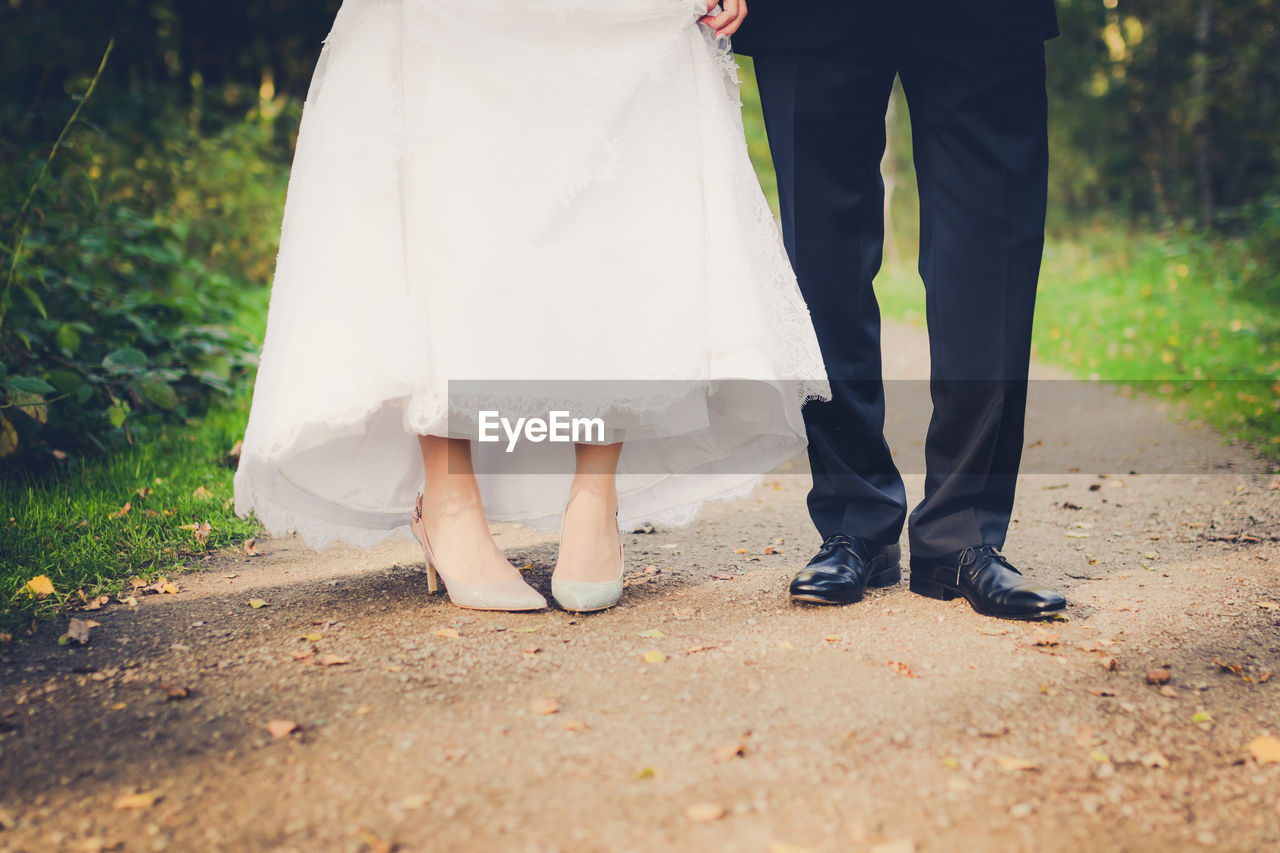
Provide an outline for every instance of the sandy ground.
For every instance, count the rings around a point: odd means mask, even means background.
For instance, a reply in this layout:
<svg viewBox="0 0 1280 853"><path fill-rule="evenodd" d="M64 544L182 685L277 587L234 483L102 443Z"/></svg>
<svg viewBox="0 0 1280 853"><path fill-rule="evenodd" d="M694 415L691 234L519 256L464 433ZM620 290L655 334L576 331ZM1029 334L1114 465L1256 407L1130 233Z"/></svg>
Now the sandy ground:
<svg viewBox="0 0 1280 853"><path fill-rule="evenodd" d="M619 609L593 615L468 613L426 593L420 553L400 542L366 553L335 550L318 556L293 539L260 541L261 557L221 552L177 580L181 591L100 609L88 646L58 646L54 625L33 640L0 647L0 850L678 850L791 851L1276 849L1280 842L1280 763L1267 763L1266 738L1279 736L1280 671L1280 484L1254 456L1226 446L1210 431L1173 425L1152 402L1048 380L1033 387L1026 468L1007 552L1027 572L1064 590L1071 603L1063 621L1035 624L980 618L961 601L943 603L912 595L903 583L844 609L790 605L785 585L818 544L802 504L808 481L801 462L776 472L749 498L710 507L692 528L626 535L629 586ZM890 386L893 437L914 500L921 490L922 384L901 381ZM555 541L504 525L498 540L546 594ZM928 346L919 330L891 326L885 346L892 377L919 377ZM276 738L267 723L284 720L299 728ZM1167 685L1147 684L1150 669L1168 670Z"/></svg>

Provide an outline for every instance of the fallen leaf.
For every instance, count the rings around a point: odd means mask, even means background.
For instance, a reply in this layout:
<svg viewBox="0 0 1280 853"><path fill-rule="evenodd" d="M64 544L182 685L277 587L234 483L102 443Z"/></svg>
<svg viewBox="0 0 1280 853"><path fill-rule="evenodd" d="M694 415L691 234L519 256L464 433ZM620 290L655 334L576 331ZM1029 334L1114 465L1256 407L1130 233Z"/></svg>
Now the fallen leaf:
<svg viewBox="0 0 1280 853"><path fill-rule="evenodd" d="M660 573L661 569L656 565L647 565L642 568L643 575L655 575Z"/></svg>
<svg viewBox="0 0 1280 853"><path fill-rule="evenodd" d="M195 530L193 534L197 542L201 545L205 545L212 530L211 526L206 522L202 522Z"/></svg>
<svg viewBox="0 0 1280 853"><path fill-rule="evenodd" d="M276 719L268 722L266 727L272 737L279 739L287 737L295 732L300 730L300 725L291 720Z"/></svg>
<svg viewBox="0 0 1280 853"><path fill-rule="evenodd" d="M688 805L684 810L685 817L691 821L699 823L709 823L723 818L726 812L722 806L709 803L701 803Z"/></svg>
<svg viewBox="0 0 1280 853"><path fill-rule="evenodd" d="M656 639L665 637L665 634L661 630L655 629L651 629L639 633L638 636L642 638L651 638Z"/></svg>
<svg viewBox="0 0 1280 853"><path fill-rule="evenodd" d="M1194 723L1213 723L1214 721L1210 712L1202 710L1194 713L1191 721Z"/></svg>
<svg viewBox="0 0 1280 853"><path fill-rule="evenodd" d="M1261 736L1251 741L1247 746L1250 752L1259 764L1274 763L1280 763L1280 740L1270 736Z"/></svg>
<svg viewBox="0 0 1280 853"><path fill-rule="evenodd" d="M256 548L257 538L247 538L243 544L243 551L246 555L251 557L262 556L262 552Z"/></svg>
<svg viewBox="0 0 1280 853"><path fill-rule="evenodd" d="M311 658L315 652L315 649L307 649L307 650L292 652L291 657L295 660L305 660Z"/></svg>
<svg viewBox="0 0 1280 853"><path fill-rule="evenodd" d="M887 665L898 674L910 678L919 678L906 663L895 661L889 661Z"/></svg>
<svg viewBox="0 0 1280 853"><path fill-rule="evenodd" d="M207 500L213 498L213 493L209 491L206 487L201 486L193 490L192 497L201 500Z"/></svg>
<svg viewBox="0 0 1280 853"><path fill-rule="evenodd" d="M1106 689L1095 689L1097 688L1088 690L1092 695L1100 697L1113 697L1117 695L1115 691Z"/></svg>
<svg viewBox="0 0 1280 853"><path fill-rule="evenodd" d="M584 722L576 720L566 720L564 723L564 730L569 731L582 731L588 728L588 725Z"/></svg>
<svg viewBox="0 0 1280 853"><path fill-rule="evenodd" d="M269 606L269 602L265 600L256 598L250 600L248 603L251 608L258 609Z"/></svg>
<svg viewBox="0 0 1280 853"><path fill-rule="evenodd" d="M11 643L13 639L12 634L3 632L0 632L0 645L5 645Z"/></svg>
<svg viewBox="0 0 1280 853"><path fill-rule="evenodd" d="M417 794L404 797L400 802L401 806L407 810L417 810L422 808L429 804L433 799L433 794Z"/></svg>
<svg viewBox="0 0 1280 853"><path fill-rule="evenodd" d="M1023 771L1038 771L1040 766L1034 761L1022 758L1005 756L997 759L997 764L1001 769L1012 772Z"/></svg>
<svg viewBox="0 0 1280 853"><path fill-rule="evenodd" d="M652 649L645 652L643 656L644 661L650 664L660 664L666 662L666 655L660 650L656 649Z"/></svg>
<svg viewBox="0 0 1280 853"><path fill-rule="evenodd" d="M532 703L531 708L536 714L543 715L550 715L559 712L561 707L559 701L553 697L545 696L537 699Z"/></svg>
<svg viewBox="0 0 1280 853"><path fill-rule="evenodd" d="M686 654L696 654L715 648L710 646L700 645L696 645L685 649Z"/></svg>
<svg viewBox="0 0 1280 853"><path fill-rule="evenodd" d="M726 574L721 574L717 573L710 576L712 579L721 580L733 580L733 576Z"/></svg>
<svg viewBox="0 0 1280 853"><path fill-rule="evenodd" d="M159 791L148 791L123 796L116 799L113 807L118 810L138 810L153 807L163 796Z"/></svg>
<svg viewBox="0 0 1280 853"><path fill-rule="evenodd" d="M114 511L107 516L111 520L120 519L129 513L131 509L131 502L127 502L118 510Z"/></svg>
<svg viewBox="0 0 1280 853"><path fill-rule="evenodd" d="M736 549L734 553L737 554L748 554L750 553L748 549L743 549L739 548L741 549Z"/></svg>
<svg viewBox="0 0 1280 853"><path fill-rule="evenodd" d="M434 632L433 636L446 639L460 639L460 634L458 630L454 628L443 628Z"/></svg>
<svg viewBox="0 0 1280 853"><path fill-rule="evenodd" d="M356 829L356 834L365 849L372 853L393 853L398 845L393 841L385 839L378 835L372 830L365 826L361 826Z"/></svg>
<svg viewBox="0 0 1280 853"><path fill-rule="evenodd" d="M824 640L829 643L838 643L843 641L844 637L840 634L835 634L831 635L827 635Z"/></svg>
<svg viewBox="0 0 1280 853"><path fill-rule="evenodd" d="M534 657L542 651L538 646L528 646L523 650L522 655L530 658Z"/></svg>
<svg viewBox="0 0 1280 853"><path fill-rule="evenodd" d="M83 620L76 618L72 618L69 623L65 636L69 641L73 641L80 645L89 643L90 628L98 623L91 620Z"/></svg>
<svg viewBox="0 0 1280 853"><path fill-rule="evenodd" d="M163 689L166 691L166 702L183 700L189 698L191 694L190 689L184 686L165 685Z"/></svg>
<svg viewBox="0 0 1280 853"><path fill-rule="evenodd" d="M656 769L650 765L637 771L635 779L645 779L654 778L658 775Z"/></svg>
<svg viewBox="0 0 1280 853"><path fill-rule="evenodd" d="M763 552L766 555L776 555L782 553L778 548L771 546L765 548Z"/></svg>
<svg viewBox="0 0 1280 853"><path fill-rule="evenodd" d="M309 642L315 643L321 641L324 636L318 632L314 632L302 636L300 639Z"/></svg>
<svg viewBox="0 0 1280 853"><path fill-rule="evenodd" d="M1170 765L1168 758L1158 751L1154 751L1142 757L1141 761L1144 765L1154 768L1168 768Z"/></svg>
<svg viewBox="0 0 1280 853"><path fill-rule="evenodd" d="M745 757L746 753L746 745L739 741L731 741L714 750L711 756L714 763L722 763L738 757Z"/></svg>
<svg viewBox="0 0 1280 853"><path fill-rule="evenodd" d="M1145 679L1148 684L1157 685L1163 685L1168 683L1171 679L1171 675L1169 671L1164 669L1151 669L1146 672Z"/></svg>
<svg viewBox="0 0 1280 853"><path fill-rule="evenodd" d="M350 659L346 657L342 657L334 654L326 654L321 657L318 662L322 666L338 666L350 663Z"/></svg>
<svg viewBox="0 0 1280 853"><path fill-rule="evenodd" d="M1276 602L1268 600L1263 600L1261 601L1255 602L1258 607L1265 610L1272 611L1280 609L1280 605Z"/></svg>
<svg viewBox="0 0 1280 853"><path fill-rule="evenodd" d="M1091 760L1097 763L1102 764L1110 762L1110 756L1104 751L1097 749L1090 750L1089 756Z"/></svg>
<svg viewBox="0 0 1280 853"><path fill-rule="evenodd" d="M92 611L98 610L110 602L110 596L104 594L88 600L84 607L85 610Z"/></svg>
<svg viewBox="0 0 1280 853"><path fill-rule="evenodd" d="M25 584L23 588L26 593L39 599L43 598L54 593L54 588L50 579L44 575L39 575L32 578Z"/></svg>

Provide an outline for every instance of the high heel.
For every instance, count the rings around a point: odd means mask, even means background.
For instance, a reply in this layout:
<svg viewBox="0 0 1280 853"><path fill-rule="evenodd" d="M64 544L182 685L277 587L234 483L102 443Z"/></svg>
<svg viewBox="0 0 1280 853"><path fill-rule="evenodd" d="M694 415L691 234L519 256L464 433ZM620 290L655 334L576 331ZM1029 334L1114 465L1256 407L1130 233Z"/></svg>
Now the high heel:
<svg viewBox="0 0 1280 853"><path fill-rule="evenodd" d="M466 609L502 611L529 611L547 608L547 601L519 576L498 584L468 584L449 576L434 558L427 535L422 513L423 496L419 493L411 526L415 536L423 547L427 565L429 594L438 592L438 579L443 578L448 596L454 605Z"/></svg>
<svg viewBox="0 0 1280 853"><path fill-rule="evenodd" d="M570 581L557 579L553 571L551 589L553 598L564 610L579 613L600 611L614 607L620 600L623 590L623 582L624 560L620 529L619 530L618 575L616 579L598 582ZM563 542L564 521L567 516L567 507L562 519L561 540Z"/></svg>

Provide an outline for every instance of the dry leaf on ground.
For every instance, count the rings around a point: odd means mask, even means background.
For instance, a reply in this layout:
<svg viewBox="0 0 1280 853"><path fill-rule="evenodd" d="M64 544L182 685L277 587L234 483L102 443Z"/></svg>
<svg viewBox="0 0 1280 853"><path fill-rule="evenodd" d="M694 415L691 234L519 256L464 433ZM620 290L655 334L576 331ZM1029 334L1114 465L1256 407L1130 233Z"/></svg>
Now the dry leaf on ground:
<svg viewBox="0 0 1280 853"><path fill-rule="evenodd" d="M291 720L276 719L268 722L266 725L268 732L275 738L285 738L302 728L297 723Z"/></svg>
<svg viewBox="0 0 1280 853"><path fill-rule="evenodd" d="M888 661L888 667L900 675L910 678L920 678L906 663L897 661Z"/></svg>
<svg viewBox="0 0 1280 853"><path fill-rule="evenodd" d="M650 664L660 664L666 662L666 657L664 653L656 648L645 652L643 656L644 661Z"/></svg>
<svg viewBox="0 0 1280 853"><path fill-rule="evenodd" d="M1013 772L1022 771L1035 771L1040 769L1038 763L1032 760L1018 757L1007 756L997 759L997 763L1000 768L1004 770Z"/></svg>
<svg viewBox="0 0 1280 853"><path fill-rule="evenodd" d="M442 628L434 632L433 635L438 638L451 639L460 639L460 634L458 630L454 628Z"/></svg>
<svg viewBox="0 0 1280 853"><path fill-rule="evenodd" d="M536 714L543 715L547 715L554 714L560 711L560 704L556 698L547 696L538 698L532 703L531 708Z"/></svg>
<svg viewBox="0 0 1280 853"><path fill-rule="evenodd" d="M1248 744L1248 749L1259 764L1274 763L1280 763L1280 740L1270 736L1263 736L1255 739Z"/></svg>
<svg viewBox="0 0 1280 853"><path fill-rule="evenodd" d="M251 557L262 556L262 552L256 548L257 538L247 538L243 544L243 551L246 555Z"/></svg>
<svg viewBox="0 0 1280 853"><path fill-rule="evenodd" d="M44 575L39 575L32 578L25 584L23 588L26 593L37 598L43 598L54 593L54 588L50 579Z"/></svg>
<svg viewBox="0 0 1280 853"><path fill-rule="evenodd" d="M338 666L350 663L349 658L331 654L325 654L318 661L321 666Z"/></svg>
<svg viewBox="0 0 1280 853"><path fill-rule="evenodd" d="M269 606L269 602L262 599L256 598L250 600L248 603L251 608L258 609Z"/></svg>
<svg viewBox="0 0 1280 853"><path fill-rule="evenodd" d="M114 803L114 808L118 810L131 810L146 809L151 807L162 798L162 793L155 791L130 794L117 798Z"/></svg>
<svg viewBox="0 0 1280 853"><path fill-rule="evenodd" d="M67 631L64 637L69 641L73 641L81 645L88 644L90 636L90 631L92 627L97 627L99 623L92 620L83 620L76 618L72 618L69 623Z"/></svg>
<svg viewBox="0 0 1280 853"><path fill-rule="evenodd" d="M723 818L726 812L723 806L709 803L701 803L688 805L684 810L685 817L693 822L702 823L712 822Z"/></svg>
<svg viewBox="0 0 1280 853"><path fill-rule="evenodd" d="M722 763L738 757L745 757L746 753L746 745L739 741L733 741L723 745L712 752L712 760L716 763Z"/></svg>

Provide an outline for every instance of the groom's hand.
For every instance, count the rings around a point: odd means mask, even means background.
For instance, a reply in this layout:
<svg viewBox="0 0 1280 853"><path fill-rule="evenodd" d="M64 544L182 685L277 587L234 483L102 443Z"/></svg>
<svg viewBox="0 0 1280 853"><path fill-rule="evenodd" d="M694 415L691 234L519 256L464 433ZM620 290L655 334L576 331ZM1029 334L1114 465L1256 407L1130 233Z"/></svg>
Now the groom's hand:
<svg viewBox="0 0 1280 853"><path fill-rule="evenodd" d="M733 35L740 27L748 12L746 0L707 0L708 14L698 20L714 29L716 38L723 38ZM718 4L723 8L720 16L710 14Z"/></svg>

